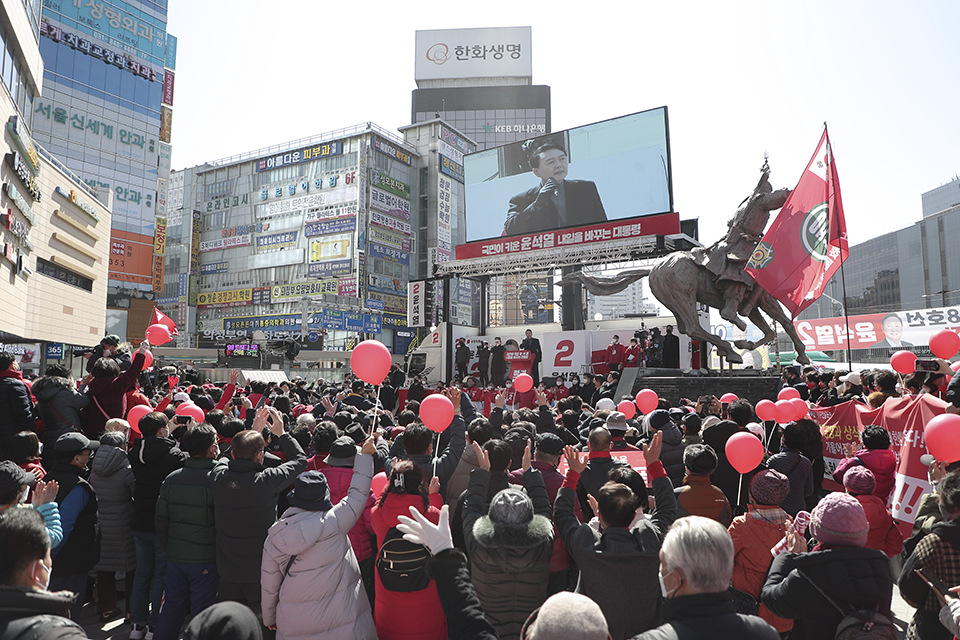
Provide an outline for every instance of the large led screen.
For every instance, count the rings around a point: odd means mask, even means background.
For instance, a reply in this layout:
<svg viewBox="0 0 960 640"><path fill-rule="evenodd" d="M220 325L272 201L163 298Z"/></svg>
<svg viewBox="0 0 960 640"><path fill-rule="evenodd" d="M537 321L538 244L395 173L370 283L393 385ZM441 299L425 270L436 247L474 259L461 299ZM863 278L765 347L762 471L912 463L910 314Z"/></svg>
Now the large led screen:
<svg viewBox="0 0 960 640"><path fill-rule="evenodd" d="M672 198L667 107L650 110L526 140L468 155L464 159L468 242L504 236L513 236L600 223L672 211Z"/></svg>

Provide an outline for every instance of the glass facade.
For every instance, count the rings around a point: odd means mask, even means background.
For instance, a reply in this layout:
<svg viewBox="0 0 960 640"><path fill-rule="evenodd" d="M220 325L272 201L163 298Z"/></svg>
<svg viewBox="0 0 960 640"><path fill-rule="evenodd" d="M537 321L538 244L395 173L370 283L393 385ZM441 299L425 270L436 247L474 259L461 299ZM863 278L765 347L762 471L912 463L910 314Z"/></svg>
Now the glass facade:
<svg viewBox="0 0 960 640"><path fill-rule="evenodd" d="M175 39L166 33L167 9L165 1L133 0L108 3L78 2L45 3L39 24L40 50L44 61L43 94L31 107L32 129L38 141L99 193L112 192L113 212L110 283L116 289L153 292L155 219L163 214L165 183L169 175L169 107L172 103L172 77L175 64Z"/></svg>

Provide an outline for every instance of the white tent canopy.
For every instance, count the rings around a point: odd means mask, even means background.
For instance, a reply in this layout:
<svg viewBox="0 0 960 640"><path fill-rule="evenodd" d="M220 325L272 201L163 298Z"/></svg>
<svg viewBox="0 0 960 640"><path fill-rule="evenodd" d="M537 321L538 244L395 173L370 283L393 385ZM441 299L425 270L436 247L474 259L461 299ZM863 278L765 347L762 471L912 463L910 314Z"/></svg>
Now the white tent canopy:
<svg viewBox="0 0 960 640"><path fill-rule="evenodd" d="M241 375L245 384L253 381L272 382L288 382L285 372L281 370L241 370Z"/></svg>

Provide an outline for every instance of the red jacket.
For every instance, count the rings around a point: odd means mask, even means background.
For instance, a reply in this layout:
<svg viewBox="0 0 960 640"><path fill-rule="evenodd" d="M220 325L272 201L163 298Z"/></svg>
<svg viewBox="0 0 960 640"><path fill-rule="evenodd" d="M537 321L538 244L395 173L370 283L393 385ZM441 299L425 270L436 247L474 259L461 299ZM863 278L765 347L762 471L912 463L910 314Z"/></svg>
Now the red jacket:
<svg viewBox="0 0 960 640"><path fill-rule="evenodd" d="M626 347L624 354L624 366L634 368L639 367L641 360L641 351L639 345L633 345L635 346Z"/></svg>
<svg viewBox="0 0 960 640"><path fill-rule="evenodd" d="M750 504L748 514L736 517L728 529L733 541L735 554L732 578L733 587L752 595L759 601L760 592L773 559L770 549L776 545L784 536L787 530L786 520L788 514L777 507ZM781 633L792 629L793 621L775 616L760 602L759 616Z"/></svg>
<svg viewBox="0 0 960 640"><path fill-rule="evenodd" d="M425 590L410 592L393 592L383 588L379 576L375 571L376 592L375 623L379 640L447 640L446 618L438 594L436 584L432 581ZM413 506L427 517L432 523L437 524L443 500L439 493L430 495L430 508L424 509L422 496L388 493L384 502L372 508L371 521L378 540L384 540L389 529L399 523L398 515L409 515L409 507Z"/></svg>
<svg viewBox="0 0 960 640"><path fill-rule="evenodd" d="M86 435L92 439L98 439L104 428L106 421L110 418L121 418L125 416L126 392L134 388L145 361L145 356L138 351L127 371L114 378L102 377L92 379L87 386L87 391L92 399L86 410L88 418L86 430Z"/></svg>
<svg viewBox="0 0 960 640"><path fill-rule="evenodd" d="M360 517L348 533L354 553L358 562L373 556L373 548L371 538L374 534L371 519L371 510L376 500L371 490L363 511ZM353 474L353 468L328 466L320 471L326 478L330 493L331 503L336 504L347 496Z"/></svg>
<svg viewBox="0 0 960 640"><path fill-rule="evenodd" d="M895 486L895 474L897 463L896 455L892 450L886 449L863 449L856 452L853 458L844 458L838 465L833 474L834 481L843 484L843 477L847 469L858 464L857 459L874 474L876 484L873 495L879 498L886 505L890 495L893 491Z"/></svg>
<svg viewBox="0 0 960 640"><path fill-rule="evenodd" d="M546 393L548 401L556 402L568 397L570 394L569 389L564 385L547 388Z"/></svg>
<svg viewBox="0 0 960 640"><path fill-rule="evenodd" d="M873 495L855 495L864 510L870 525L866 547L884 552L889 558L899 554L903 548L903 536L881 499Z"/></svg>
<svg viewBox="0 0 960 640"><path fill-rule="evenodd" d="M623 344L619 343L609 345L606 350L607 365L621 365L624 361L626 349Z"/></svg>

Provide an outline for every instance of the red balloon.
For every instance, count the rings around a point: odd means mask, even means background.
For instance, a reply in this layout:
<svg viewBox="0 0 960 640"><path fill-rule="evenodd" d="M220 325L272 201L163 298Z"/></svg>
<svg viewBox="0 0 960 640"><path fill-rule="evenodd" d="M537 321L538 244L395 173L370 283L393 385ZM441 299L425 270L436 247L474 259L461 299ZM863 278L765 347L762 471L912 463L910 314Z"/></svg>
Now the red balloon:
<svg viewBox="0 0 960 640"><path fill-rule="evenodd" d="M720 399L720 403L730 403L735 401L739 399L737 395L733 393L727 393L722 395Z"/></svg>
<svg viewBox="0 0 960 640"><path fill-rule="evenodd" d="M373 476L371 483L371 489L374 494L379 497L389 482L387 475L381 471Z"/></svg>
<svg viewBox="0 0 960 640"><path fill-rule="evenodd" d="M764 399L756 403L755 410L758 417L763 421L774 420L776 417L776 405L770 400Z"/></svg>
<svg viewBox="0 0 960 640"><path fill-rule="evenodd" d="M203 422L205 418L205 414L202 408L191 402L184 402L176 408L176 415L188 415L198 423Z"/></svg>
<svg viewBox="0 0 960 640"><path fill-rule="evenodd" d="M420 407L420 417L425 426L437 433L444 431L451 424L454 417L454 407L450 399L441 394L431 394L422 401Z"/></svg>
<svg viewBox="0 0 960 640"><path fill-rule="evenodd" d="M796 388L792 387L785 387L779 391L778 396L778 400L789 400L795 398L800 398L800 392Z"/></svg>
<svg viewBox="0 0 960 640"><path fill-rule="evenodd" d="M808 414L809 408L807 402L799 398L795 398L788 401L793 405L795 409L794 420L799 420L803 418Z"/></svg>
<svg viewBox="0 0 960 640"><path fill-rule="evenodd" d="M937 461L946 462L953 462L960 461L960 415L945 413L932 418L925 426L923 436L927 449Z"/></svg>
<svg viewBox="0 0 960 640"><path fill-rule="evenodd" d="M153 408L146 405L135 405L127 412L127 421L134 427L139 428L139 420L145 415L153 411Z"/></svg>
<svg viewBox="0 0 960 640"><path fill-rule="evenodd" d="M942 329L929 338L929 346L934 355L939 358L948 359L956 355L960 347L960 335L949 329Z"/></svg>
<svg viewBox="0 0 960 640"><path fill-rule="evenodd" d="M625 415L628 420L632 418L636 415L636 407L634 403L628 400L622 400L617 406L617 410Z"/></svg>
<svg viewBox="0 0 960 640"><path fill-rule="evenodd" d="M960 368L960 361L959 361L952 363L950 366L951 370L955 372L959 370Z"/></svg>
<svg viewBox="0 0 960 640"><path fill-rule="evenodd" d="M171 341L172 339L169 328L165 325L161 324L155 324L148 327L145 333L145 338L151 345L158 346L163 345Z"/></svg>
<svg viewBox="0 0 960 640"><path fill-rule="evenodd" d="M902 374L907 374L912 373L915 369L915 365L917 358L916 354L910 351L904 350L893 352L890 358L890 364L895 371Z"/></svg>
<svg viewBox="0 0 960 640"><path fill-rule="evenodd" d="M529 374L521 373L514 380L514 385L516 390L521 393L524 393L533 388L533 379Z"/></svg>
<svg viewBox="0 0 960 640"><path fill-rule="evenodd" d="M750 472L758 466L763 459L764 449L763 443L754 434L747 432L737 432L727 440L725 447L726 456L731 465L741 474Z"/></svg>
<svg viewBox="0 0 960 640"><path fill-rule="evenodd" d="M636 405L643 414L648 414L656 410L659 404L659 398L656 392L651 389L641 389L636 396Z"/></svg>
<svg viewBox="0 0 960 640"><path fill-rule="evenodd" d="M358 378L372 385L380 385L389 371L392 363L391 355L387 347L377 340L367 340L360 343L353 349L350 360L351 368Z"/></svg>
<svg viewBox="0 0 960 640"><path fill-rule="evenodd" d="M151 367L153 363L154 359L152 352L146 351L144 354L145 358L144 360L143 371Z"/></svg>
<svg viewBox="0 0 960 640"><path fill-rule="evenodd" d="M778 400L775 404L776 411L775 418L777 423L784 424L788 423L794 420L796 409L790 400Z"/></svg>

